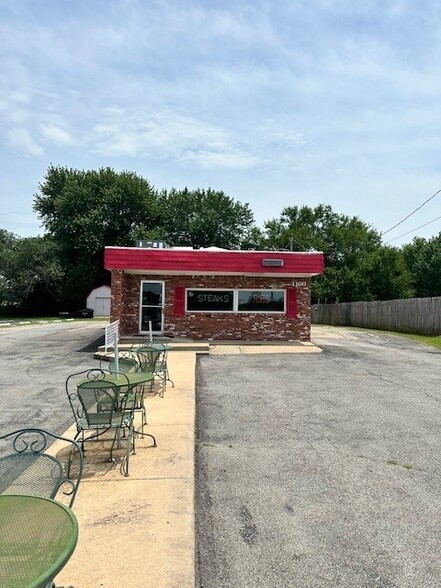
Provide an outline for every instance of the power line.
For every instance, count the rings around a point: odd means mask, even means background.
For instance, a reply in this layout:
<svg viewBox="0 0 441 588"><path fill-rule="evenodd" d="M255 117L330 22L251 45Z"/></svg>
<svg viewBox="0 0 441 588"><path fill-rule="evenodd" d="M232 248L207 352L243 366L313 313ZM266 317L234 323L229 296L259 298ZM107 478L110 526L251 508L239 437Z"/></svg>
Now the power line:
<svg viewBox="0 0 441 588"><path fill-rule="evenodd" d="M386 244L401 238L422 228L436 221L441 219L441 216L438 217L416 228L405 233L386 242L385 241Z"/></svg>
<svg viewBox="0 0 441 588"><path fill-rule="evenodd" d="M404 222L419 210L441 192L441 188L426 200L418 207L410 213L403 219L387 230L380 233L380 237L388 233L398 226L402 224ZM434 221L429 221L432 222Z"/></svg>

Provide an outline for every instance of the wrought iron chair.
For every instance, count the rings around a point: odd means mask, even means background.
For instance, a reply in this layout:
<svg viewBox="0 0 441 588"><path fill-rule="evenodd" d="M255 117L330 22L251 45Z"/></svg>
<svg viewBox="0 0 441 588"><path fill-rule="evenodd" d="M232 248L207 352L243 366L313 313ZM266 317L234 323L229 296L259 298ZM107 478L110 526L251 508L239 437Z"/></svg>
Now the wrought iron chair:
<svg viewBox="0 0 441 588"><path fill-rule="evenodd" d="M154 343L154 348L162 352L157 362L156 367L155 373L160 377L162 386L162 395L163 397L166 388L167 382L171 383L172 387L174 387L174 382L170 379L168 367L168 346L162 343Z"/></svg>
<svg viewBox="0 0 441 588"><path fill-rule="evenodd" d="M138 358L136 354L133 350L120 350L118 353L118 365L114 354L107 355L103 357L100 361L100 369L114 373L117 371L120 373L126 373L130 371L136 371L139 365L138 362Z"/></svg>
<svg viewBox="0 0 441 588"><path fill-rule="evenodd" d="M136 348L136 352L138 357L139 370L152 373L160 379L160 388L159 393L160 397L164 397L167 381L171 381L173 388L175 384L169 378L167 362L167 354L168 350L166 346L162 344L157 343L148 345Z"/></svg>
<svg viewBox="0 0 441 588"><path fill-rule="evenodd" d="M122 350L118 352L118 363L116 360L114 355L112 355L102 359L100 363L100 368L103 369L104 361L107 361L107 369L112 373L121 373L125 374L131 371L138 371L140 366L137 354L132 350ZM131 392L130 400L133 404L133 411L141 413L141 435L144 436L144 428L147 424L147 413L144 398L144 384L143 384L132 387Z"/></svg>
<svg viewBox="0 0 441 588"><path fill-rule="evenodd" d="M115 446L120 446L122 434L126 440L126 450L121 466L122 475L129 476L129 455L135 452L134 423L134 403L128 378L123 373L113 374L97 368L70 375L66 381L66 391L75 419L77 431L75 439L81 437L80 442L84 453L84 446L86 441L97 439L110 430L114 433L110 450L109 461L114 461L113 454ZM91 435L86 436L90 431Z"/></svg>
<svg viewBox="0 0 441 588"><path fill-rule="evenodd" d="M48 498L62 498L61 494L69 497L68 506L72 507L82 475L83 463L83 454L80 446L74 441L37 428L25 428L0 436L0 494L17 495L31 495ZM66 458L61 458L65 447L55 456L48 454L47 449L55 440L60 440L67 445Z"/></svg>

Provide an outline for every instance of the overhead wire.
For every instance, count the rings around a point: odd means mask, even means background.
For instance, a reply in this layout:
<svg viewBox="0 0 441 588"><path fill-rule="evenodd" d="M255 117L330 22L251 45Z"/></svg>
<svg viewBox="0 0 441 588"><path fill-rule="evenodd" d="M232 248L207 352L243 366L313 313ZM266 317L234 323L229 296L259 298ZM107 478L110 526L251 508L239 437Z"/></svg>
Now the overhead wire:
<svg viewBox="0 0 441 588"><path fill-rule="evenodd" d="M380 233L380 237L382 237L386 234L390 232L394 229L399 226L407 220L434 198L441 193L441 189L439 189L422 203L421 205L416 208L400 221L385 231ZM440 216L424 224L385 242L387 244L397 240L420 229L441 219L441 216ZM293 241L298 244L302 248L309 245L311 250L315 250L315 247L312 247L309 240L302 243L296 239L291 236L288 243L291 250Z"/></svg>
<svg viewBox="0 0 441 588"><path fill-rule="evenodd" d="M403 219L397 223L387 230L380 233L380 236L383 236L391 231L403 223L414 214L434 198L441 192L441 189L440 189L436 192L426 200L423 203L410 213Z"/></svg>
<svg viewBox="0 0 441 588"><path fill-rule="evenodd" d="M390 240L385 242L387 244L399 239L422 228L436 221L441 219L441 216L440 216L436 218L407 232L396 237Z"/></svg>

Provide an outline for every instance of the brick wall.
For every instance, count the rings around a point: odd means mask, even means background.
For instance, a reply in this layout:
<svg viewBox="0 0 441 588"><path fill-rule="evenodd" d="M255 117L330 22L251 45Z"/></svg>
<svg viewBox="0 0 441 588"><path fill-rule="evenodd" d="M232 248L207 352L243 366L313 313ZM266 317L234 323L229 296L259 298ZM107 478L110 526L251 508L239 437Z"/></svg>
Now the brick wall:
<svg viewBox="0 0 441 588"><path fill-rule="evenodd" d="M297 279L262 277L236 276L162 276L126 274L119 270L112 270L112 320L120 319L120 335L136 335L139 331L139 313L140 281L165 281L164 328L164 333L179 337L202 340L211 340L304 341L310 341L311 306L310 301L310 278L300 278L299 282L306 282L306 286L297 287L297 317L289 319L283 314L245 313L187 313L181 317L174 316L174 297L175 287L195 288L256 289L282 289L293 288Z"/></svg>

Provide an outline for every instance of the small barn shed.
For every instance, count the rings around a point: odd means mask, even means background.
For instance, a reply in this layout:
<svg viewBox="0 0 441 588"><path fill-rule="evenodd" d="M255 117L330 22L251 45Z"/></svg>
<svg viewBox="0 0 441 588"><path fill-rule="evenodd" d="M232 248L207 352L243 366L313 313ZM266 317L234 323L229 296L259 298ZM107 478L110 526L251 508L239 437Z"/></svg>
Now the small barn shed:
<svg viewBox="0 0 441 588"><path fill-rule="evenodd" d="M110 286L104 285L96 288L91 291L87 298L87 308L94 309L94 316L110 316L111 308L111 290Z"/></svg>

